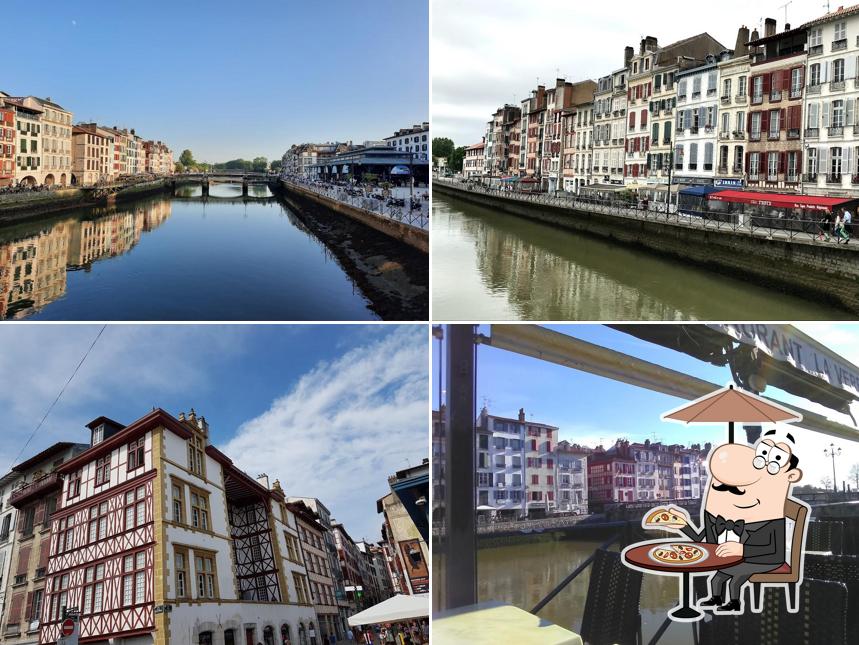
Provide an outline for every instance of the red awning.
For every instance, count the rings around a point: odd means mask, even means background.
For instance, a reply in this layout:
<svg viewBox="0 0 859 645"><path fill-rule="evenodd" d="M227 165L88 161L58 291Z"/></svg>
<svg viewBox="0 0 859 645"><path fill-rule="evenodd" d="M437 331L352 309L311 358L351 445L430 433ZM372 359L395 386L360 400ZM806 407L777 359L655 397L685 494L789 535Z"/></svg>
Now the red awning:
<svg viewBox="0 0 859 645"><path fill-rule="evenodd" d="M747 191L723 190L707 195L709 200L751 204L781 208L798 208L811 210L830 211L833 207L853 201L853 199L845 198L802 195L796 195Z"/></svg>

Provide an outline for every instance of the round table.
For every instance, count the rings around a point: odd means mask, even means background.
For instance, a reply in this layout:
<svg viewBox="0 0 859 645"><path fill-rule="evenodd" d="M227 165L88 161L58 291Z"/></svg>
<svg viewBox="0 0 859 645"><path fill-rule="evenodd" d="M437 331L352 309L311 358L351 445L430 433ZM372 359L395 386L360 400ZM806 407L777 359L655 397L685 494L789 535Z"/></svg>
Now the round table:
<svg viewBox="0 0 859 645"><path fill-rule="evenodd" d="M626 562L633 567L640 570L682 574L680 604L669 612L669 616L677 620L691 621L700 619L703 615L701 611L691 605L690 574L718 570L742 562L742 556L732 556L718 557L715 552L718 544L695 542L674 539L649 542L634 546L625 551L623 555ZM653 548L671 544L687 544L696 546L706 551L708 556L703 559L692 563L663 563L651 558L649 554Z"/></svg>

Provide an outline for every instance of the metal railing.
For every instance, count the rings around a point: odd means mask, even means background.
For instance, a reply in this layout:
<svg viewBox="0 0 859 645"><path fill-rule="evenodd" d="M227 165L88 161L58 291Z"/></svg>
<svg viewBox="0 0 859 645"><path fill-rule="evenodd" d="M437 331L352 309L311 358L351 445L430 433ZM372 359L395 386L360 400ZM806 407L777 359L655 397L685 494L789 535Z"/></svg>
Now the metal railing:
<svg viewBox="0 0 859 645"><path fill-rule="evenodd" d="M819 218L806 217L798 218L752 213L725 212L682 208L678 210L676 204L667 205L663 202L630 201L618 198L602 198L579 195L518 192L466 184L454 181L434 179L438 183L447 184L465 191L480 193L495 197L566 209L598 213L626 219L666 223L690 228L746 234L764 238L811 244L823 244L830 243L834 231L828 230L829 223ZM859 251L859 247L845 244L844 249ZM759 174L748 178L759 179ZM576 213L569 213L572 219Z"/></svg>
<svg viewBox="0 0 859 645"><path fill-rule="evenodd" d="M348 205L362 209L423 230L427 230L429 223L429 201L424 195L429 194L421 192L412 198L405 198L398 201L402 204L395 204L393 200L369 189L350 187L346 185L332 184L293 177L288 177L283 180L296 185L303 189Z"/></svg>

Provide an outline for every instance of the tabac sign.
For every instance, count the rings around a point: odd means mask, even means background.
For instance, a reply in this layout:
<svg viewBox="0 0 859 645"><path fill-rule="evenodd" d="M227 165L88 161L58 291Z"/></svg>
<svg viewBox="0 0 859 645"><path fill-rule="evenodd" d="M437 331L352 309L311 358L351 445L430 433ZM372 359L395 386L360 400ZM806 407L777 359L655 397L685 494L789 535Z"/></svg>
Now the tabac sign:
<svg viewBox="0 0 859 645"><path fill-rule="evenodd" d="M859 368L790 325L758 324L707 324L710 328L723 332L741 343L755 347L773 359L784 362L801 371L859 398Z"/></svg>

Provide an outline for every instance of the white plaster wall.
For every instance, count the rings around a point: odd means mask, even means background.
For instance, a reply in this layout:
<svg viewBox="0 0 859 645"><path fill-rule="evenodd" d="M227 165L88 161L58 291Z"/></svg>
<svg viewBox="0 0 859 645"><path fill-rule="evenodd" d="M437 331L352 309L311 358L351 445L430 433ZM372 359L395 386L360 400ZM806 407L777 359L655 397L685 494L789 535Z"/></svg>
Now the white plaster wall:
<svg viewBox="0 0 859 645"><path fill-rule="evenodd" d="M169 615L170 643L187 644L197 643L199 634L205 631L212 631L213 645L223 645L224 641L223 633L225 629L232 628L236 630L236 644L245 643L245 627L251 627L255 629L254 643L263 641L263 630L268 624L274 628L275 642L280 643L280 628L283 623L290 625L291 642L295 645L299 644L298 635L299 622L303 622L308 631L311 621L316 629L317 642L321 643L317 617L313 608L309 606L287 606L279 604L241 603L216 604L211 603L203 605L175 607Z"/></svg>

